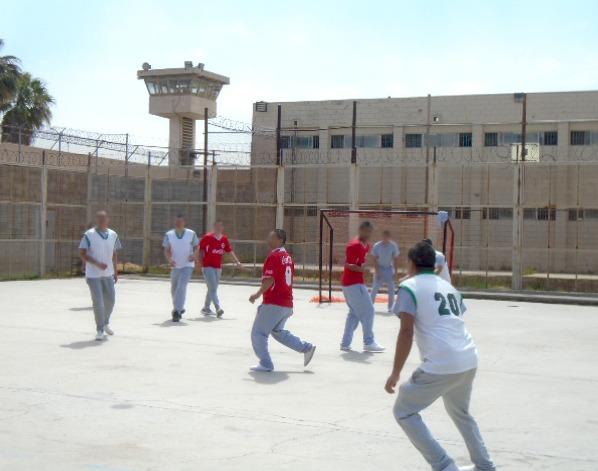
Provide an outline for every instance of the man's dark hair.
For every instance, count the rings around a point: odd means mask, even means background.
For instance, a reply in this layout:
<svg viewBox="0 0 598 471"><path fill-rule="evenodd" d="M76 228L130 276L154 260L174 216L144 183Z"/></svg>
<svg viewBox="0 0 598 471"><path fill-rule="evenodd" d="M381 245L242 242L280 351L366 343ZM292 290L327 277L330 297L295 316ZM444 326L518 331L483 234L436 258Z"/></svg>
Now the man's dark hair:
<svg viewBox="0 0 598 471"><path fill-rule="evenodd" d="M382 233L382 235L386 236L390 236L391 234L390 230L384 230Z"/></svg>
<svg viewBox="0 0 598 471"><path fill-rule="evenodd" d="M180 213L177 213L176 216L177 219L185 219L185 218L184 214Z"/></svg>
<svg viewBox="0 0 598 471"><path fill-rule="evenodd" d="M424 240L422 240L416 244L409 250L408 255L409 260L411 260L417 268L422 269L432 269L435 267L436 255L435 251L431 244Z"/></svg>
<svg viewBox="0 0 598 471"><path fill-rule="evenodd" d="M364 221L359 225L359 229L373 229L373 226L370 221Z"/></svg>
<svg viewBox="0 0 598 471"><path fill-rule="evenodd" d="M430 245L431 246L433 246L433 243L431 239L427 238L422 240L424 241L422 242L424 242Z"/></svg>
<svg viewBox="0 0 598 471"><path fill-rule="evenodd" d="M287 235L285 230L281 229L274 229L274 231L273 231L279 240L281 240L283 245L286 243Z"/></svg>

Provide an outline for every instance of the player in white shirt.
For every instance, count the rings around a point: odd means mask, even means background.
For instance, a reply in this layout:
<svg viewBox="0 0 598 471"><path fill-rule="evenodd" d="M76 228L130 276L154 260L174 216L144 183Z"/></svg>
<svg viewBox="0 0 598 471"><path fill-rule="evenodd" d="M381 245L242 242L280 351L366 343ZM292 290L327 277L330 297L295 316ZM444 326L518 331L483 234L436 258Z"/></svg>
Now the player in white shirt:
<svg viewBox="0 0 598 471"><path fill-rule="evenodd" d="M422 361L409 380L401 384L393 412L397 421L411 441L424 457L434 471L495 471L495 466L489 455L476 422L469 412L469 406L473 382L478 364L478 354L476 346L463 321L463 315L466 309L462 296L452 285L434 273L436 253L427 240L415 245L408 253L408 272L412 276L400 284L398 300L394 307L394 312L399 315L401 322L400 332L397 341L393 370L385 385L386 391L393 394L411 349L414 335ZM447 412L466 443L473 466L459 468L433 436L422 420L420 412L435 402L438 398L442 398Z"/></svg>
<svg viewBox="0 0 598 471"><path fill-rule="evenodd" d="M110 319L115 303L115 284L118 280L117 263L117 251L122 248L117 233L109 228L109 217L105 211L99 211L96 215L96 226L86 231L79 245L80 256L85 265L85 275L92 299L96 325L96 341L105 340L106 334L113 335L114 333L110 326Z"/></svg>
<svg viewBox="0 0 598 471"><path fill-rule="evenodd" d="M435 252L435 267L434 269L435 273L446 281L450 283L452 282L447 260L445 254L439 251L434 248ZM424 243L425 242L429 243L433 248L433 244L431 239L424 239Z"/></svg>
<svg viewBox="0 0 598 471"><path fill-rule="evenodd" d="M195 268L195 263L199 258L198 250L199 242L197 235L193 230L186 228L186 222L183 214L178 214L175 220L175 227L166 233L163 241L164 253L171 267L171 294L173 306L172 317L172 322L179 322L185 311L185 303L188 283L192 275Z"/></svg>

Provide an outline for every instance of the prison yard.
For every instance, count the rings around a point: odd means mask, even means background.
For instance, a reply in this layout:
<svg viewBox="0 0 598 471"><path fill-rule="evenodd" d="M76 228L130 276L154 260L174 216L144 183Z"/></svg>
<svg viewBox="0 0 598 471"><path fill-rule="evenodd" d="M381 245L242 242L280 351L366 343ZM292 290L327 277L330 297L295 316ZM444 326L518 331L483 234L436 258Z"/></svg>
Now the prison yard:
<svg viewBox="0 0 598 471"><path fill-rule="evenodd" d="M247 368L254 363L249 334L256 308L247 301L255 286L221 285L220 293L225 314L221 320L199 314L205 288L202 282L189 284L188 311L180 323L171 323L168 281L122 277L117 285L117 304L111 324L116 334L104 343L93 341L93 316L88 290L83 279L0 282L0 354L3 359L0 380L0 469L89 470L211 470L215 469L350 470L390 469L417 471L429 469L397 425L392 415L393 398L382 389L392 365L392 348L383 354L347 353L338 350L346 311L344 303L320 305L310 302L316 291L295 289L296 310L288 325L295 333L317 345L317 352L310 366L304 369L301 355L270 341L275 370L270 374L251 373ZM467 323L479 347L481 361L471 406L499 470L555 470L594 471L598 466L595 452L597 371L593 363L598 323L595 307L468 300ZM467 452L440 401L423 414L432 431L460 464L467 464ZM399 323L395 316L378 312L375 323L379 342L391 348L395 341ZM403 378L420 362L413 351Z"/></svg>

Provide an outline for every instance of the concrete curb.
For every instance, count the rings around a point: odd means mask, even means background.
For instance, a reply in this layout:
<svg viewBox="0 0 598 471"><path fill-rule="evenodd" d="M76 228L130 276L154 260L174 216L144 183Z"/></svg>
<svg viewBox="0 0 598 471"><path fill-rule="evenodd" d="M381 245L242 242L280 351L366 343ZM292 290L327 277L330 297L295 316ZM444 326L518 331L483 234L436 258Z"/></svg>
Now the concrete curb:
<svg viewBox="0 0 598 471"><path fill-rule="evenodd" d="M541 303L592 306L598 306L598 295L554 292L514 291L484 290L477 290L465 288L459 290L464 294L464 298L486 300L508 301ZM238 280L221 280L221 283L227 285L240 285L257 286L260 284L259 280L253 279L240 279ZM123 275L128 279L150 279L163 280L168 278L165 276L151 275ZM306 282L295 282L295 288L301 289L318 290L318 284ZM337 292L341 289L333 286L333 291ZM190 282L200 282L203 280L198 279L194 279Z"/></svg>

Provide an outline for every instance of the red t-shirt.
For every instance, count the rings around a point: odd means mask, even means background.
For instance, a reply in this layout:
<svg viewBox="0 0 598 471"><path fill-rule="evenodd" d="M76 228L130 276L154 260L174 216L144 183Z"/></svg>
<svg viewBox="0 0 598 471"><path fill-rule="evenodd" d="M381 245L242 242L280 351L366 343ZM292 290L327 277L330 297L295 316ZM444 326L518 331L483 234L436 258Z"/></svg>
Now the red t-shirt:
<svg viewBox="0 0 598 471"><path fill-rule="evenodd" d="M232 251L232 247L226 235L222 234L220 238L217 238L213 232L209 232L204 235L200 241L200 245L199 245L203 259L203 267L221 268L222 264L222 259L225 252L228 253Z"/></svg>
<svg viewBox="0 0 598 471"><path fill-rule="evenodd" d="M262 279L270 277L274 278L274 283L271 288L263 294L263 303L286 307L293 307L293 299L292 286L294 271L294 264L292 258L285 249L281 247L271 251L266 260L263 267L263 275Z"/></svg>
<svg viewBox="0 0 598 471"><path fill-rule="evenodd" d="M368 253L370 249L370 245L366 243L362 243L358 238L353 238L348 244L346 248L346 256L345 263L361 266L365 263ZM348 286L356 284L365 284L364 273L351 270L345 266L342 278L342 286Z"/></svg>

